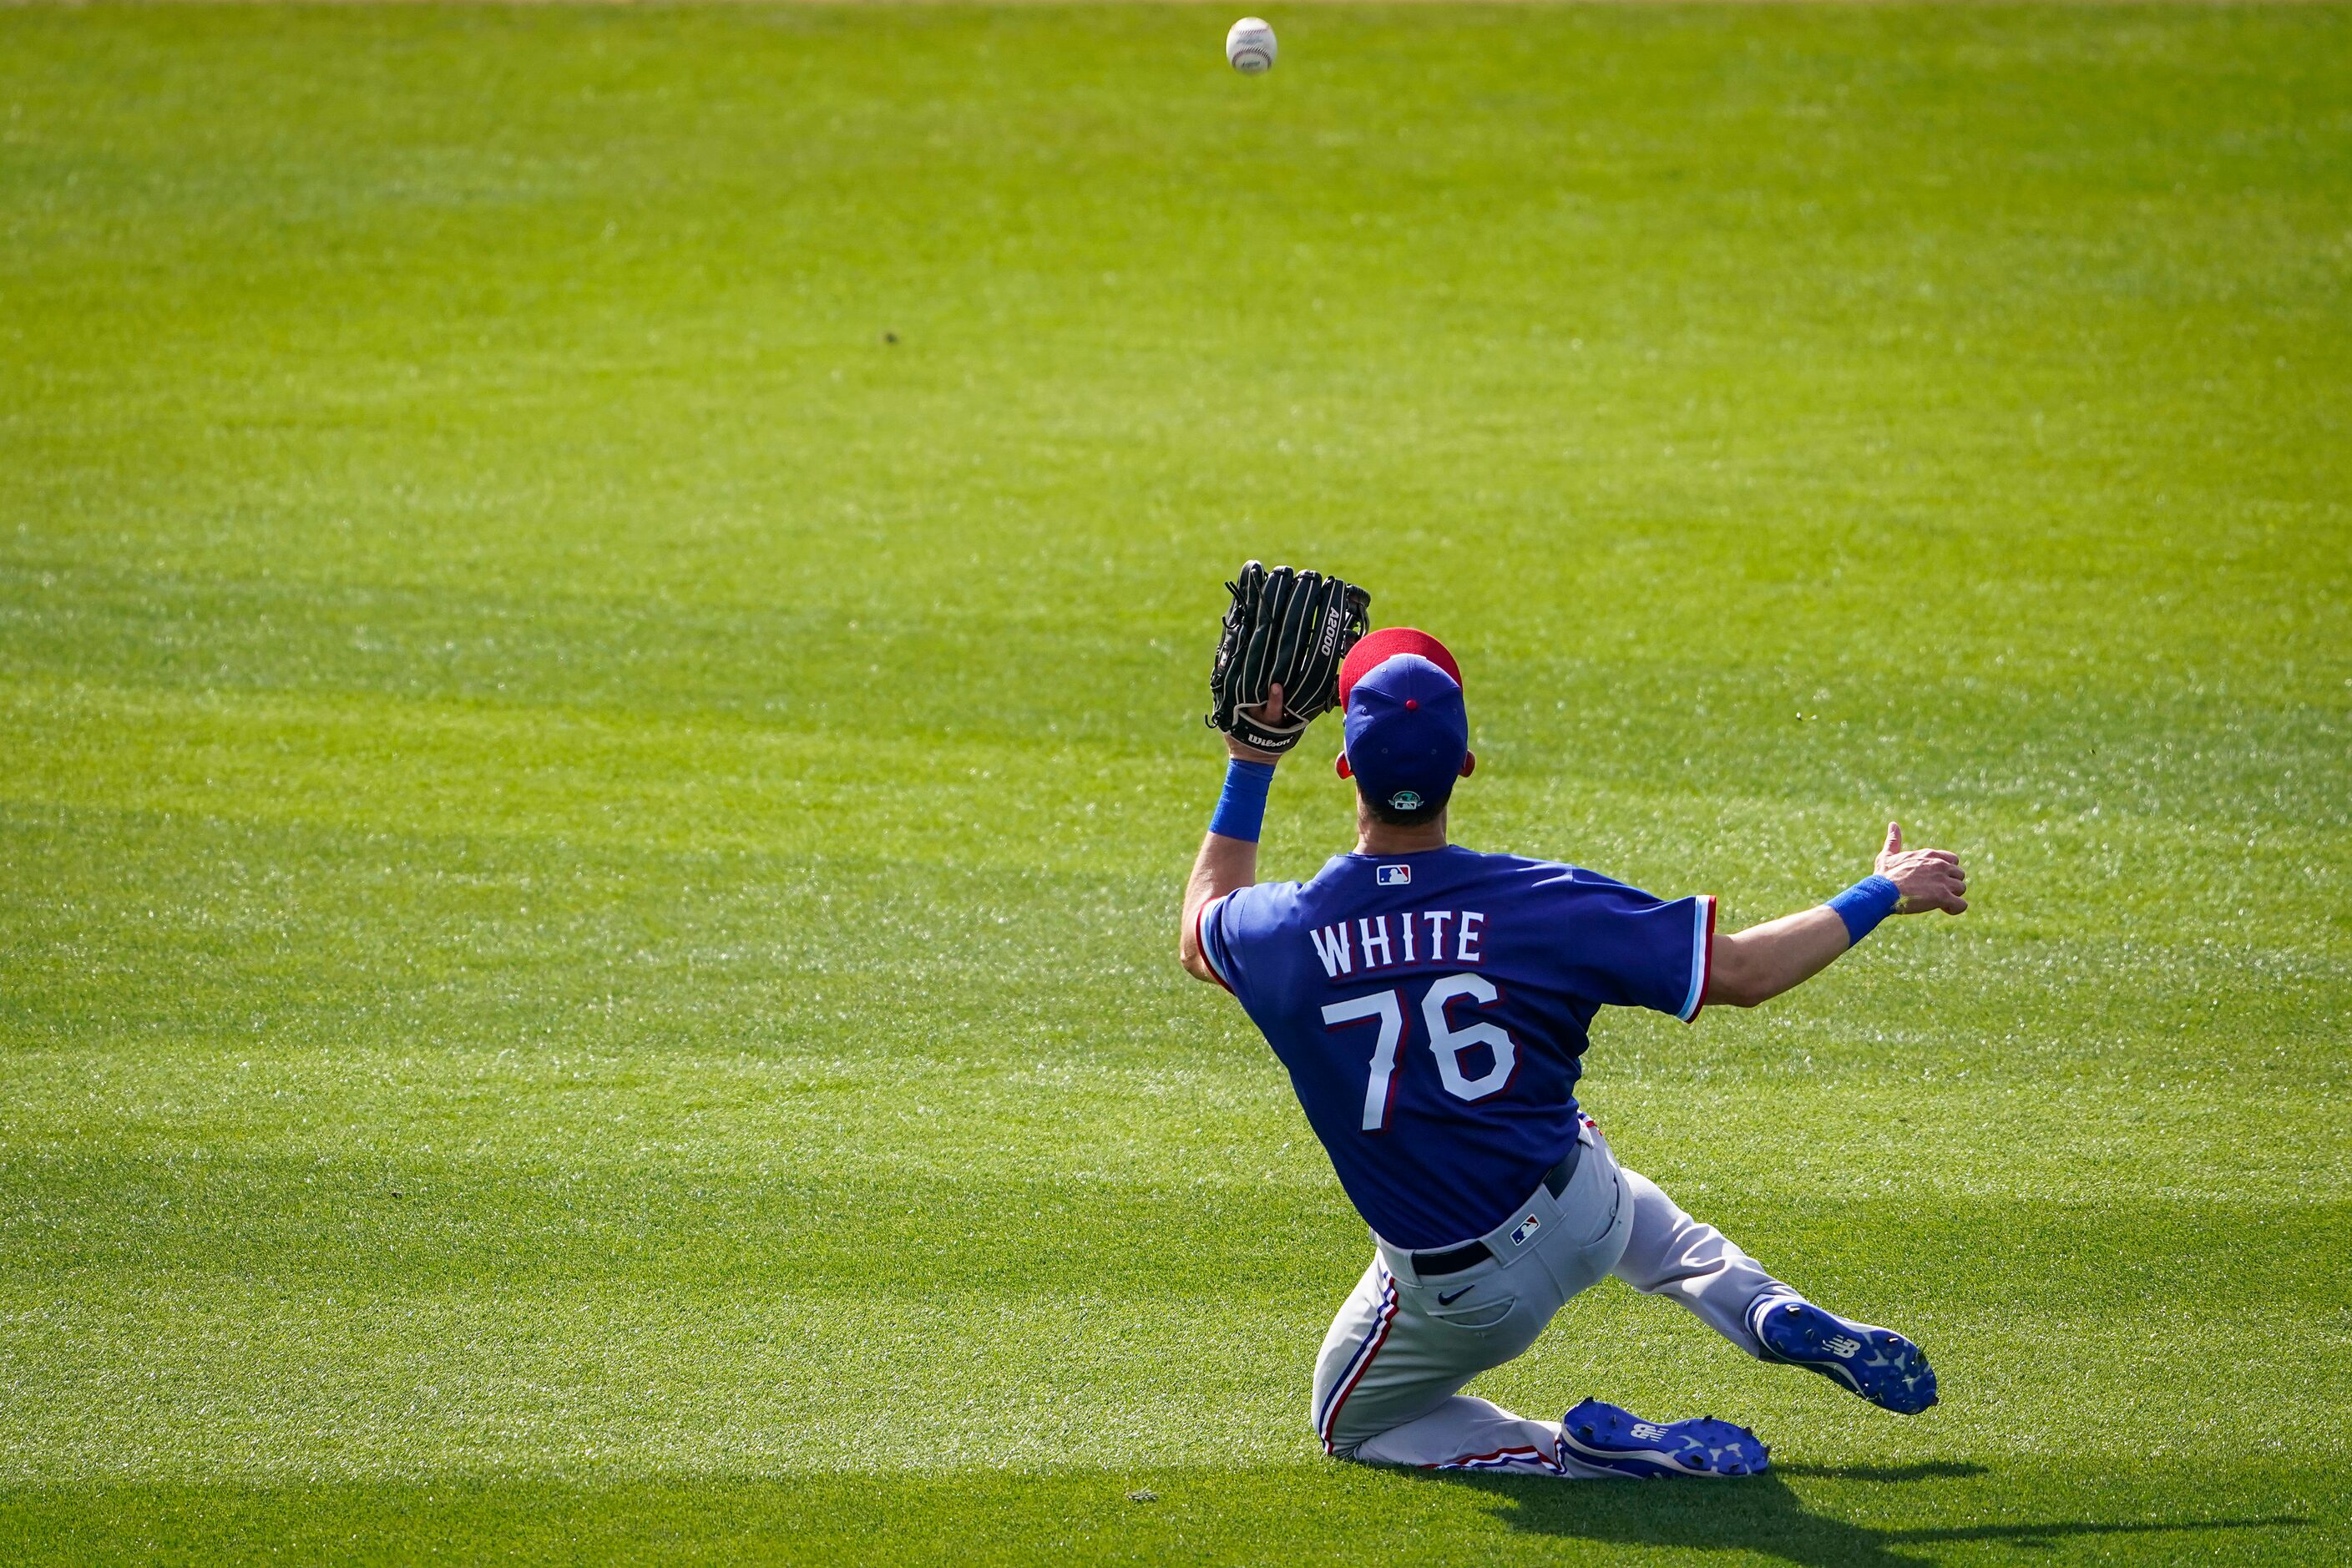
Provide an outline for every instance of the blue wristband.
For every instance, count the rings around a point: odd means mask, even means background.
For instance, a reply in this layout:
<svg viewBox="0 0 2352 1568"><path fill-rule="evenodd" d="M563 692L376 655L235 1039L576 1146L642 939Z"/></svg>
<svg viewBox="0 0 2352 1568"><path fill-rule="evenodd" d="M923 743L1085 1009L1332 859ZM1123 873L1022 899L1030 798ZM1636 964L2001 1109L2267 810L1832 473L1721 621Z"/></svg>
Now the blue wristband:
<svg viewBox="0 0 2352 1568"><path fill-rule="evenodd" d="M1826 901L1828 907L1837 912L1848 930L1851 945L1863 940L1887 916L1893 912L1902 895L1894 881L1882 875L1873 874Z"/></svg>
<svg viewBox="0 0 2352 1568"><path fill-rule="evenodd" d="M1275 764L1248 762L1231 758L1222 793L1208 831L1224 837L1255 844L1260 836L1267 795L1275 773Z"/></svg>

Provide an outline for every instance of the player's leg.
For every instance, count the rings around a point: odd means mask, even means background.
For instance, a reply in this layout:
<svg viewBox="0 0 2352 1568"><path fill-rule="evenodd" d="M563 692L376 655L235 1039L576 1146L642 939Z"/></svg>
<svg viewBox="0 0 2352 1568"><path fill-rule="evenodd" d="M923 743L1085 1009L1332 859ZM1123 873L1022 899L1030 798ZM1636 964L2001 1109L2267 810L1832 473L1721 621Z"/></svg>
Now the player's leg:
<svg viewBox="0 0 2352 1568"><path fill-rule="evenodd" d="M1612 1271L1637 1290L1673 1299L1752 1356L1763 1352L1749 1321L1749 1310L1760 1300L1774 1297L1796 1298L1798 1292L1772 1276L1716 1227L1693 1218L1651 1180L1629 1168L1623 1171L1633 1212L1628 1241Z"/></svg>
<svg viewBox="0 0 2352 1568"><path fill-rule="evenodd" d="M1903 1414L1915 1414L1937 1402L1937 1379L1923 1352L1900 1333L1842 1318L1812 1303L1770 1274L1717 1229L1690 1216L1653 1182L1629 1170L1624 1173L1633 1205L1632 1232L1613 1272L1639 1290L1674 1299L1747 1352L1765 1361L1808 1366L1875 1405Z"/></svg>
<svg viewBox="0 0 2352 1568"><path fill-rule="evenodd" d="M1370 1458L1361 1451L1375 1437L1412 1427L1444 1405L1472 1376L1515 1358L1532 1343L1561 1303L1550 1273L1529 1258L1509 1271L1489 1263L1438 1284L1398 1278L1386 1257L1378 1252L1333 1321L1318 1357L1310 1418L1325 1450L1343 1458ZM1423 1426L1412 1438L1386 1445L1379 1462L1434 1466L1484 1451L1476 1447L1448 1447L1457 1439L1441 1426Z"/></svg>
<svg viewBox="0 0 2352 1568"><path fill-rule="evenodd" d="M1612 1156L1596 1141L1562 1192L1532 1195L1525 1212L1485 1238L1490 1260L1435 1277L1416 1276L1411 1253L1378 1252L1328 1332L1318 1361L1310 1416L1328 1452L1368 1462L1578 1477L1742 1474L1765 1468L1765 1450L1746 1430L1711 1420L1654 1424L1591 1400L1570 1412L1572 1432L1559 1423L1531 1420L1458 1392L1472 1376L1524 1352L1570 1298L1606 1275L1630 1233L1633 1205Z"/></svg>
<svg viewBox="0 0 2352 1568"><path fill-rule="evenodd" d="M1426 1277L1417 1270L1416 1254L1381 1245L1328 1331L1318 1359L1310 1418L1328 1453L1365 1458L1364 1446L1380 1437L1379 1461L1434 1467L1472 1459L1494 1450L1530 1446L1548 1453L1557 1431L1515 1436L1497 1426L1519 1420L1482 1402L1454 1399L1472 1376L1516 1358L1534 1342L1568 1299L1604 1277L1623 1244L1632 1212L1613 1160L1597 1144L1584 1148L1575 1171L1557 1194L1541 1187L1481 1243L1486 1260ZM1451 1403L1452 1415L1429 1421Z"/></svg>
<svg viewBox="0 0 2352 1568"><path fill-rule="evenodd" d="M1308 1418L1327 1453L1350 1453L1353 1446L1333 1437L1339 1405L1348 1399L1391 1336L1398 1301L1384 1259L1377 1253L1335 1316L1318 1351L1310 1394Z"/></svg>
<svg viewBox="0 0 2352 1568"><path fill-rule="evenodd" d="M1482 1398L1454 1394L1425 1415L1378 1433L1358 1445L1349 1457L1364 1462L1446 1469L1493 1470L1558 1476L1564 1473L1558 1451L1559 1424L1521 1417Z"/></svg>
<svg viewBox="0 0 2352 1568"><path fill-rule="evenodd" d="M1760 1472L1769 1467L1768 1449L1747 1429L1709 1416L1667 1423L1648 1423L1618 1406L1590 1399L1570 1409L1560 1422L1529 1420L1475 1396L1454 1394L1423 1417L1376 1435L1360 1446L1352 1457L1366 1462L1419 1466L1433 1469L1498 1471L1579 1479L1643 1479L1685 1476L1735 1477Z"/></svg>

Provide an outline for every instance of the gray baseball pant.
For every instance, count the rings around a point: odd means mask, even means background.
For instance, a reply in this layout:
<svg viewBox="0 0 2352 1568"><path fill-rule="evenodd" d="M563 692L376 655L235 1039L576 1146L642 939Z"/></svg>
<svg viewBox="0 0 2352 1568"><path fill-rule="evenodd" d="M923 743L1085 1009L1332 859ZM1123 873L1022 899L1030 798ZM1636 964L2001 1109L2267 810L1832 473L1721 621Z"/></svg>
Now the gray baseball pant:
<svg viewBox="0 0 2352 1568"><path fill-rule="evenodd" d="M1558 1422L1526 1419L1458 1390L1473 1377L1524 1353L1570 1299L1612 1272L1641 1291L1673 1298L1751 1356L1761 1352L1748 1321L1759 1297L1796 1295L1715 1228L1692 1218L1650 1180L1619 1165L1596 1128L1585 1121L1578 1169L1556 1199L1543 1185L1482 1240L1493 1257L1470 1268L1423 1279L1413 1268L1412 1252L1375 1237L1376 1255L1329 1328L1318 1355L1310 1417L1328 1453L1367 1462L1590 1478L1607 1475L1559 1452Z"/></svg>

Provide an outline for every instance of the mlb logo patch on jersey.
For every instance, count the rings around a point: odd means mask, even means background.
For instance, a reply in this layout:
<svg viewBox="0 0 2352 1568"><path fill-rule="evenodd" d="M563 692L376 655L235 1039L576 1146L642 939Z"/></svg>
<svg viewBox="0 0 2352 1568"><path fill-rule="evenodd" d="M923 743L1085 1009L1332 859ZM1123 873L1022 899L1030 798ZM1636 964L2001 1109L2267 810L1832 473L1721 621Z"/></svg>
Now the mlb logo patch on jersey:
<svg viewBox="0 0 2352 1568"><path fill-rule="evenodd" d="M1398 886L1410 884L1412 878L1412 868L1408 864L1381 865L1377 870L1377 883L1381 886Z"/></svg>
<svg viewBox="0 0 2352 1568"><path fill-rule="evenodd" d="M1537 1216L1529 1215L1510 1233L1510 1237L1515 1246L1524 1246L1539 1228L1539 1222Z"/></svg>

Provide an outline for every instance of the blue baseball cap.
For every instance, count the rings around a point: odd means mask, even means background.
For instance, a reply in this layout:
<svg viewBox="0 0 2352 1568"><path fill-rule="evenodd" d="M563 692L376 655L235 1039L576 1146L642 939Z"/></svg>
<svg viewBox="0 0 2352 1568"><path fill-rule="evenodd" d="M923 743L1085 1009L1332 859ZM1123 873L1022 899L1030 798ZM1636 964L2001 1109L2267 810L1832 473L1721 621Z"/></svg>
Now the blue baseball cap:
<svg viewBox="0 0 2352 1568"><path fill-rule="evenodd" d="M1438 639L1410 627L1394 627L1374 632L1359 641L1344 661L1339 684L1344 713L1347 770L1368 798L1399 811L1417 810L1447 801L1468 753L1467 719L1458 666Z"/></svg>

